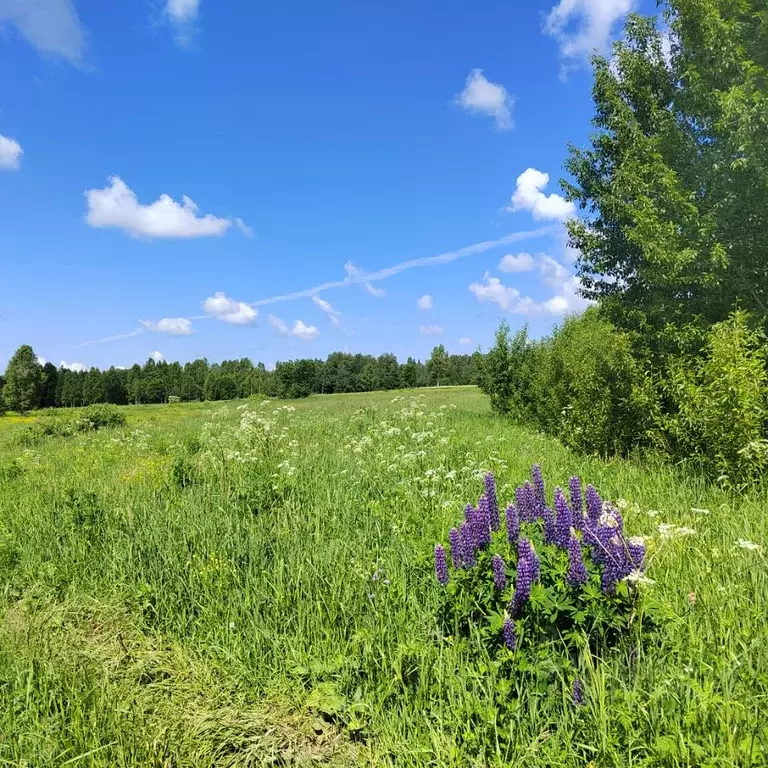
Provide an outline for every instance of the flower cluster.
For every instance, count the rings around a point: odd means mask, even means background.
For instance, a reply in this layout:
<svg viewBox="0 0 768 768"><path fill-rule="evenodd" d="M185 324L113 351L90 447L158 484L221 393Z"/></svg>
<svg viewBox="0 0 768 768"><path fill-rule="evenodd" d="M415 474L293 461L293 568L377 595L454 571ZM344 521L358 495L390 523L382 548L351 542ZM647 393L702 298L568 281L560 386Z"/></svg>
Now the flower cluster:
<svg viewBox="0 0 768 768"><path fill-rule="evenodd" d="M459 583L454 589L491 590L487 600L475 603L492 606L489 615L503 616L500 641L511 651L519 646L520 631L527 620L537 609L532 600L533 586L540 582L543 590L559 594L572 609L571 625L579 621L588 600L616 601L614 607L619 611L623 598L616 598L619 582L627 583L621 592L625 598L636 585L651 583L645 576L646 552L643 537L625 537L624 521L618 506L604 500L591 484L584 491L579 477L570 478L566 493L559 487L552 492L550 505L541 466L534 464L530 479L515 489L514 500L501 513L493 473L485 473L484 490L476 505L466 504L463 521L449 532L450 564ZM450 587L449 556L441 543L435 546L435 572L440 585Z"/></svg>

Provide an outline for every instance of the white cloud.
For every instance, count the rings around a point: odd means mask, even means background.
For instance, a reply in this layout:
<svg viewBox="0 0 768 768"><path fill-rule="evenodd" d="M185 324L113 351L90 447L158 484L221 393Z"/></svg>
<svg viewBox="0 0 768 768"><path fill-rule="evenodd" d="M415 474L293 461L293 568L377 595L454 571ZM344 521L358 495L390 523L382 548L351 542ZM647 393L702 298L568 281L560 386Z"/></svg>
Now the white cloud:
<svg viewBox="0 0 768 768"><path fill-rule="evenodd" d="M43 357L38 355L36 358L37 363L41 366L45 366L47 364L47 360Z"/></svg>
<svg viewBox="0 0 768 768"><path fill-rule="evenodd" d="M466 80L464 90L456 96L455 102L465 109L469 111L494 117L497 130L507 130L513 127L511 111L514 104L514 99L502 85L491 82L485 78L481 69L473 69L469 74Z"/></svg>
<svg viewBox="0 0 768 768"><path fill-rule="evenodd" d="M444 328L439 325L420 325L419 332L423 335L440 335L444 332Z"/></svg>
<svg viewBox="0 0 768 768"><path fill-rule="evenodd" d="M542 191L549 183L549 175L533 168L528 168L517 178L516 189L506 210L512 212L523 210L531 212L535 220L555 220L562 221L575 215L576 211L574 204L555 193L546 196Z"/></svg>
<svg viewBox="0 0 768 768"><path fill-rule="evenodd" d="M518 289L504 284L499 279L486 272L482 283L476 282L469 285L469 289L481 303L489 302L497 304L500 308L510 313L530 316L541 315L552 315L556 316L583 310L590 303L579 295L580 283L577 277L561 264L547 255L541 255L536 258L535 266L541 278L543 285L555 294L548 299L540 302L526 296L522 296Z"/></svg>
<svg viewBox="0 0 768 768"><path fill-rule="evenodd" d="M471 338L467 337L463 337L459 339L458 343L463 346L467 346L472 344L472 342Z"/></svg>
<svg viewBox="0 0 768 768"><path fill-rule="evenodd" d="M505 255L499 263L498 268L500 271L509 273L528 272L533 270L534 266L534 258L528 253L522 252L516 255L510 254Z"/></svg>
<svg viewBox="0 0 768 768"><path fill-rule="evenodd" d="M15 170L20 167L23 150L20 144L13 139L0 134L0 169L9 170Z"/></svg>
<svg viewBox="0 0 768 768"><path fill-rule="evenodd" d="M153 332L165 333L174 336L192 335L193 331L191 320L181 317L175 318L163 318L157 321L141 320L140 323L143 328Z"/></svg>
<svg viewBox="0 0 768 768"><path fill-rule="evenodd" d="M545 32L555 38L559 42L561 56L565 63L561 74L566 75L569 68L587 62L594 51L603 53L607 52L617 23L636 7L636 0L561 0L547 15L544 26Z"/></svg>
<svg viewBox="0 0 768 768"><path fill-rule="evenodd" d="M431 310L434 305L434 301L432 296L428 294L421 296L417 301L417 305L419 309L424 310Z"/></svg>
<svg viewBox="0 0 768 768"><path fill-rule="evenodd" d="M320 308L323 313L325 313L332 325L336 327L340 326L340 319L341 313L333 308L333 307L328 301L324 300L318 295L314 295L312 298L313 303Z"/></svg>
<svg viewBox="0 0 768 768"><path fill-rule="evenodd" d="M14 26L21 35L41 53L62 58L77 66L82 66L85 46L85 33L72 0L0 0L0 29L5 22Z"/></svg>
<svg viewBox="0 0 768 768"><path fill-rule="evenodd" d="M69 370L76 372L83 372L87 370L87 366L80 362L73 362L69 363L61 359L59 366L61 368Z"/></svg>
<svg viewBox="0 0 768 768"><path fill-rule="evenodd" d="M218 291L211 297L206 298L202 304L203 310L209 315L231 324L242 325L246 325L255 321L258 315L258 311L248 304L244 302L235 300L228 297L222 292Z"/></svg>
<svg viewBox="0 0 768 768"><path fill-rule="evenodd" d="M310 341L316 339L319 335L319 331L315 326L307 325L301 320L296 320L292 328L289 328L285 322L271 313L268 317L268 322L282 335L296 337L306 341Z"/></svg>
<svg viewBox="0 0 768 768"><path fill-rule="evenodd" d="M153 238L189 238L220 235L224 234L232 223L229 219L216 217L210 214L199 216L196 204L185 194L180 204L164 193L154 202L147 205L139 203L136 194L117 176L111 176L107 188L87 190L85 194L88 205L87 222L90 226L98 228L114 227L122 229L132 235Z"/></svg>
<svg viewBox="0 0 768 768"><path fill-rule="evenodd" d="M165 361L165 357L161 352L157 351L153 351L150 357L157 363Z"/></svg>
<svg viewBox="0 0 768 768"><path fill-rule="evenodd" d="M185 47L190 45L197 30L197 23L199 11L200 0L167 0L165 7L165 12L173 28L175 39L180 46Z"/></svg>
<svg viewBox="0 0 768 768"><path fill-rule="evenodd" d="M351 283L361 283L370 294L378 298L386 295L386 290L375 287L370 281L366 279L367 276L355 265L351 261L347 261L344 266L347 276L347 281Z"/></svg>
<svg viewBox="0 0 768 768"><path fill-rule="evenodd" d="M353 270L347 269L347 277L329 281L310 287L283 294L274 295L251 302L249 306L256 307L301 299L310 298L325 291L386 280L403 272L413 269L439 266L472 256L482 254L492 249L524 241L558 234L562 231L560 225L551 224L531 230L514 232L493 240L482 241L454 250L430 256L414 258L399 262L362 277L356 267L350 264ZM79 348L109 342L134 336L143 332L143 327L128 332L85 342L72 348Z"/></svg>
<svg viewBox="0 0 768 768"><path fill-rule="evenodd" d="M248 237L252 237L254 234L254 230L249 226L245 223L243 219L239 217L234 217L234 223L243 234Z"/></svg>

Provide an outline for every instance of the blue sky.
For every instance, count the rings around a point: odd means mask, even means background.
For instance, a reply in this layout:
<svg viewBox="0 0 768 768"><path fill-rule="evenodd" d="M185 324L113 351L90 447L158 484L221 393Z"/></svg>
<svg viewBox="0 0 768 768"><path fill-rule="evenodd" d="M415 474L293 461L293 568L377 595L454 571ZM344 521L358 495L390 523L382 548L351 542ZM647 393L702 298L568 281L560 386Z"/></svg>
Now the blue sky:
<svg viewBox="0 0 768 768"><path fill-rule="evenodd" d="M249 358L266 362L303 356L323 357L333 350L424 357L440 341L453 353L489 345L501 317L541 335L582 302L577 296L561 222L573 211L557 194L567 142L586 143L592 111L587 53L608 47L628 10L653 10L640 0L510 0L478 3L392 0L386 3L145 0L105 5L102 0L0 0L0 367L20 344L29 342L40 356L55 363L128 366L158 352L170 360Z"/></svg>

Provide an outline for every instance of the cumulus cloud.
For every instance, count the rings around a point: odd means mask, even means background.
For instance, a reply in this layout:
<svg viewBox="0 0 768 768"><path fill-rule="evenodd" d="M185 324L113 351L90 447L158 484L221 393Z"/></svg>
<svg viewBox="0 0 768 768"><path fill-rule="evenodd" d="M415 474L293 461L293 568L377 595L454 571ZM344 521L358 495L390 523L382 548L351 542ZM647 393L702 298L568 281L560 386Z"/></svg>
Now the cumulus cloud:
<svg viewBox="0 0 768 768"><path fill-rule="evenodd" d="M510 254L505 255L498 264L498 269L503 272L511 273L528 272L533 270L534 266L534 258L528 253L522 252L516 255Z"/></svg>
<svg viewBox="0 0 768 768"><path fill-rule="evenodd" d="M464 90L456 96L455 102L467 111L486 115L494 118L497 129L502 130L507 130L513 127L512 115L511 111L514 104L514 99L502 85L491 82L485 78L481 69L473 69L469 74L466 80Z"/></svg>
<svg viewBox="0 0 768 768"><path fill-rule="evenodd" d="M562 75L566 75L569 69L587 62L594 51L604 53L608 50L617 23L636 7L636 0L561 0L547 15L544 25L545 32L557 40L564 63Z"/></svg>
<svg viewBox="0 0 768 768"><path fill-rule="evenodd" d="M528 168L517 178L516 189L506 210L510 212L529 211L536 220L554 220L563 221L575 215L576 211L575 205L556 193L545 195L543 191L549 183L550 175L533 168Z"/></svg>
<svg viewBox="0 0 768 768"><path fill-rule="evenodd" d="M228 297L222 292L218 291L211 297L206 298L202 304L203 310L209 315L231 324L240 325L245 325L250 324L255 321L258 315L258 311L248 304L244 302L235 300Z"/></svg>
<svg viewBox="0 0 768 768"><path fill-rule="evenodd" d="M473 344L471 338L467 337L463 337L458 340L459 345L466 346Z"/></svg>
<svg viewBox="0 0 768 768"><path fill-rule="evenodd" d="M192 335L193 331L191 320L181 317L175 318L163 318L157 321L141 320L140 325L147 330L154 332L163 333L174 336Z"/></svg>
<svg viewBox="0 0 768 768"><path fill-rule="evenodd" d="M165 355L158 351L153 351L151 354L151 359L158 363L165 361Z"/></svg>
<svg viewBox="0 0 768 768"><path fill-rule="evenodd" d="M535 260L535 267L539 274L543 285L553 293L551 297L540 302L527 296L523 296L517 288L506 285L486 271L483 282L474 282L469 285L469 289L481 303L489 302L497 305L503 310L511 313L529 316L544 315L557 316L582 310L590 303L579 295L580 283L577 277L561 264L549 256L541 255Z"/></svg>
<svg viewBox="0 0 768 768"><path fill-rule="evenodd" d="M324 300L318 295L314 295L312 298L313 303L325 314L333 326L338 327L340 324L340 319L341 313L333 308L333 307L328 301Z"/></svg>
<svg viewBox="0 0 768 768"><path fill-rule="evenodd" d="M280 318L272 314L268 315L268 321L281 335L288 336L293 336L306 341L311 341L315 339L319 336L319 331L315 326L307 325L301 320L296 320L291 328Z"/></svg>
<svg viewBox="0 0 768 768"><path fill-rule="evenodd" d="M238 229L247 237L252 237L254 234L254 230L249 226L245 223L243 219L239 217L235 217L234 222Z"/></svg>
<svg viewBox="0 0 768 768"><path fill-rule="evenodd" d="M210 214L198 215L197 204L184 194L180 204L166 194L161 194L157 200L150 204L140 204L136 195L117 175L109 178L109 185L103 189L94 189L85 191L88 207L86 221L90 226L98 228L119 228L134 236L141 236L149 238L190 238L223 235L233 222L226 218L219 218Z"/></svg>
<svg viewBox="0 0 768 768"><path fill-rule="evenodd" d="M87 366L80 362L73 362L69 363L61 359L59 366L61 368L76 372L83 372L87 370Z"/></svg>
<svg viewBox="0 0 768 768"><path fill-rule="evenodd" d="M444 328L439 325L420 325L419 332L423 335L440 335L444 332Z"/></svg>
<svg viewBox="0 0 768 768"><path fill-rule="evenodd" d="M431 310L434 305L434 301L432 296L428 294L421 296L417 301L417 305L419 309L424 310Z"/></svg>
<svg viewBox="0 0 768 768"><path fill-rule="evenodd" d="M0 170L15 170L20 168L23 150L20 144L15 140L0 134Z"/></svg>
<svg viewBox="0 0 768 768"><path fill-rule="evenodd" d="M41 366L45 366L47 364L47 360L43 357L38 355L36 358L37 363Z"/></svg>
<svg viewBox="0 0 768 768"><path fill-rule="evenodd" d="M197 31L200 0L167 0L165 7L165 13L172 26L176 43L183 47L188 47L192 42Z"/></svg>
<svg viewBox="0 0 768 768"><path fill-rule="evenodd" d="M85 32L77 13L72 0L0 0L0 30L4 24L12 25L25 40L43 54L61 58L76 66L82 66L85 46Z"/></svg>

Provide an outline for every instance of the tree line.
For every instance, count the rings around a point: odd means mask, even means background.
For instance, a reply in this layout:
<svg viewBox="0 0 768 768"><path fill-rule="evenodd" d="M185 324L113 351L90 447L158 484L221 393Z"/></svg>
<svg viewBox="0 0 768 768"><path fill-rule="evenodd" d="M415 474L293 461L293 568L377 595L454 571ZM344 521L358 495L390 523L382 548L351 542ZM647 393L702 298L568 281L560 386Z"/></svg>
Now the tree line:
<svg viewBox="0 0 768 768"><path fill-rule="evenodd" d="M4 376L0 376L0 408L23 412L38 408L73 407L102 403L121 405L159 403L174 401L226 400L261 394L272 397L297 398L316 393L325 394L477 383L482 360L480 352L462 355L448 355L443 345L437 345L426 363L410 357L401 364L392 353L376 356L335 352L324 359L300 359L277 363L272 372L261 362L255 364L248 358L211 363L204 358L185 363L148 360L142 365L136 364L127 369L114 367L104 370L93 367L86 371L76 371L47 362L41 365L31 345L22 345L11 358Z"/></svg>

